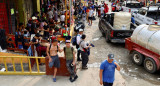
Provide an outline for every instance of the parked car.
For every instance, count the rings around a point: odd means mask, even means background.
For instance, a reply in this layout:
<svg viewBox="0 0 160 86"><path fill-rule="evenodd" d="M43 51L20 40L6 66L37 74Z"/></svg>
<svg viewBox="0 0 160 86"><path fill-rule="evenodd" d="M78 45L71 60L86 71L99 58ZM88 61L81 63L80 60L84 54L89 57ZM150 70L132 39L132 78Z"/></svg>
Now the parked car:
<svg viewBox="0 0 160 86"><path fill-rule="evenodd" d="M130 13L138 12L138 9L144 6L139 2L137 1L124 1L122 4L122 8L124 12L132 12Z"/></svg>
<svg viewBox="0 0 160 86"><path fill-rule="evenodd" d="M158 25L141 25L137 27L134 31L131 37L124 39L126 40L125 43L125 48L129 50L129 55L131 58L133 62L134 63L138 65L143 65L146 70L150 73L154 73L159 70L160 70L160 45L159 47L160 41L160 26Z"/></svg>
<svg viewBox="0 0 160 86"><path fill-rule="evenodd" d="M151 6L147 7L144 7L140 8L138 12L134 14L134 16L136 24L140 25L141 24L155 24L160 25L160 6Z"/></svg>
<svg viewBox="0 0 160 86"><path fill-rule="evenodd" d="M100 17L99 24L99 28L103 35L104 36L105 36L107 42L120 43L125 43L125 38L129 37L131 36L133 31L136 27L132 22L131 24L131 13L125 12L113 12L105 14L105 16L101 18Z"/></svg>

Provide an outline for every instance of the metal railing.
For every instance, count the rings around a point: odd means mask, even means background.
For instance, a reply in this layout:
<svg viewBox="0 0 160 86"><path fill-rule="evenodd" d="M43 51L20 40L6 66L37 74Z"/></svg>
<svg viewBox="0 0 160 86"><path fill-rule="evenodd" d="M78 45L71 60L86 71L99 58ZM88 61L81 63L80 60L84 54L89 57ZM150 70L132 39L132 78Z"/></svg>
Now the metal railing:
<svg viewBox="0 0 160 86"><path fill-rule="evenodd" d="M0 59L1 63L0 64L3 65L4 65L5 69L5 71L0 71L0 75L44 75L47 73L45 72L41 72L40 69L38 59L45 59L45 57L36 57L22 56L0 56ZM37 67L37 71L32 71L31 63L31 59L34 59ZM16 71L16 67L17 65L15 64L19 64L21 67L21 71ZM6 66L10 64L12 64L13 68L13 70L8 70L8 66ZM24 63L26 63L28 68L27 69L29 70L25 71L24 70ZM3 63L2 61L3 59Z"/></svg>

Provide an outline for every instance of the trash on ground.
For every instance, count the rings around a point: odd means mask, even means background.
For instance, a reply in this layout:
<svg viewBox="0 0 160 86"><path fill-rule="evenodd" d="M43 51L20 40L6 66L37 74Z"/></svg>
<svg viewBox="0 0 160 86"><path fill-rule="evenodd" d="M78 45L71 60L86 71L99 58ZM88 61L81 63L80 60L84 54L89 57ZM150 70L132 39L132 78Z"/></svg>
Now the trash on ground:
<svg viewBox="0 0 160 86"><path fill-rule="evenodd" d="M1 72L3 72L7 69L3 68L2 67Z"/></svg>
<svg viewBox="0 0 160 86"><path fill-rule="evenodd" d="M101 38L94 38L93 41L96 41L100 39Z"/></svg>

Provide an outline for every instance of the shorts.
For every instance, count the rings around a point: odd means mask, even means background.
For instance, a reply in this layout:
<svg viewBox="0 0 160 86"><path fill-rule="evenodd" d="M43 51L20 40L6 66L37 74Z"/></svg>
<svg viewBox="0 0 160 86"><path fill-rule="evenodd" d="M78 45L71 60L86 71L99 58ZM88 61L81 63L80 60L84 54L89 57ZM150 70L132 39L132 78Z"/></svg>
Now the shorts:
<svg viewBox="0 0 160 86"><path fill-rule="evenodd" d="M89 20L92 20L93 18L94 17L89 17Z"/></svg>
<svg viewBox="0 0 160 86"><path fill-rule="evenodd" d="M49 62L49 66L51 69L54 65L54 67L59 68L60 66L60 61L58 55L54 56L51 56L52 62Z"/></svg>

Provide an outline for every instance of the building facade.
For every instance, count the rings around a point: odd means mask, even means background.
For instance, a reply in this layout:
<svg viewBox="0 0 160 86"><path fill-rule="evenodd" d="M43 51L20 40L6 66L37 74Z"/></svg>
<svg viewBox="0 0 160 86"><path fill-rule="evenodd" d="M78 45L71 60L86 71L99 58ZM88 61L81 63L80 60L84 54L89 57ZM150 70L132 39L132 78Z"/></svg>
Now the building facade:
<svg viewBox="0 0 160 86"><path fill-rule="evenodd" d="M33 13L38 11L39 13L40 11L40 1L42 0L0 0L0 28L1 28L5 29L7 34L12 33L14 33L18 27L19 22L20 23L24 23L24 25L26 25L28 20L30 19L33 14Z"/></svg>

